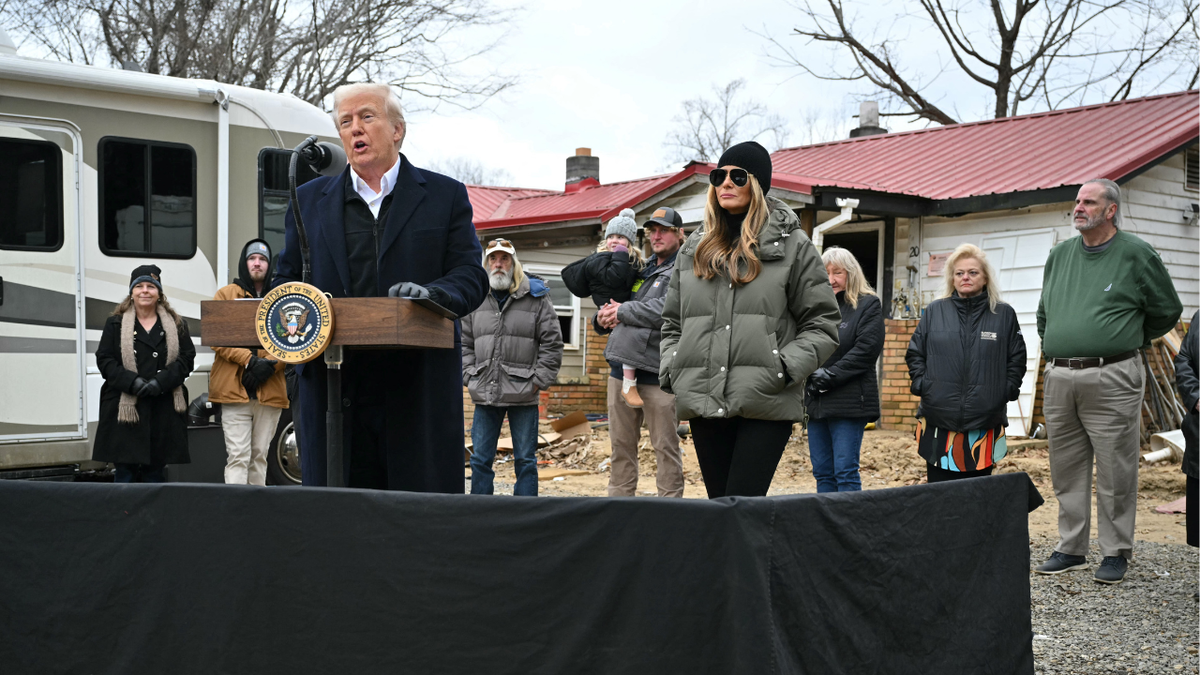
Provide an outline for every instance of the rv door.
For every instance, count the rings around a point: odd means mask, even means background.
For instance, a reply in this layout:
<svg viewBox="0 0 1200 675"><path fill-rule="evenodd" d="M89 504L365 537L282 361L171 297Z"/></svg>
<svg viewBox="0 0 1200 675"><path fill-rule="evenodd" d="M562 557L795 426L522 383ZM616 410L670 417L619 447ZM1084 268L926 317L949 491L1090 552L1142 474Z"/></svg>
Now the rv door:
<svg viewBox="0 0 1200 675"><path fill-rule="evenodd" d="M80 236L80 173L82 161L79 129L67 122L0 114L0 375L0 469L79 460L73 457L38 457L29 444L45 441L72 441L86 438L85 403L85 345L83 313L83 284Z"/></svg>

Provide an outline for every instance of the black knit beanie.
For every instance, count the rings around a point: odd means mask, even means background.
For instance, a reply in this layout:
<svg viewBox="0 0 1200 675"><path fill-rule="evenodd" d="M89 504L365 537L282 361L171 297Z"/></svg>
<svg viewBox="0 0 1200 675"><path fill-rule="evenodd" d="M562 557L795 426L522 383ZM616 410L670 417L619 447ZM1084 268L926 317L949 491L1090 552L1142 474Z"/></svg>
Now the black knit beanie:
<svg viewBox="0 0 1200 675"><path fill-rule="evenodd" d="M722 154L717 163L718 168L731 165L742 168L754 176L759 183L764 194L770 189L772 174L772 165L769 152L756 141L747 141L732 146Z"/></svg>
<svg viewBox="0 0 1200 675"><path fill-rule="evenodd" d="M161 295L162 292L162 285L160 280L161 274L161 270L157 265L149 264L136 267L131 274L129 289L132 293L133 287L142 282L148 281L157 286Z"/></svg>

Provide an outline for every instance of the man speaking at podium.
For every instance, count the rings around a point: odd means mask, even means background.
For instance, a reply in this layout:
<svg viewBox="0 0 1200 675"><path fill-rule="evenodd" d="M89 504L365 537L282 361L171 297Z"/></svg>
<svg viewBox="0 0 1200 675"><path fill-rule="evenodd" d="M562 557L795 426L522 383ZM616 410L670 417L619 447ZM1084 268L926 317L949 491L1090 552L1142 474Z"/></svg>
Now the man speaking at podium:
<svg viewBox="0 0 1200 675"><path fill-rule="evenodd" d="M353 84L340 87L334 93L334 118L349 164L339 176L317 178L299 187L297 195L311 248L312 284L334 297L377 297L390 295L430 299L461 317L471 313L485 298L489 282L480 262L483 254L472 223L472 209L463 183L416 167L399 151L407 130L399 100L386 84ZM454 349L346 350L343 368L344 441L348 487L462 494L464 488L460 329L456 320ZM326 486L326 368L322 359L298 366L303 484ZM279 261L276 284L302 280L302 264L299 239L291 209L286 216L285 246Z"/></svg>

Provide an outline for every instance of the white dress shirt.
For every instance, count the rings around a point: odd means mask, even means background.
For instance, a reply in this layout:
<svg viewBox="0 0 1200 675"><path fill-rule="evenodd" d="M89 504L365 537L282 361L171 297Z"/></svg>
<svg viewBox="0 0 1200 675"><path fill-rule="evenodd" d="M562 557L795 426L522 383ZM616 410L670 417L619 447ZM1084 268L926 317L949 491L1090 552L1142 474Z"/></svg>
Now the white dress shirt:
<svg viewBox="0 0 1200 675"><path fill-rule="evenodd" d="M398 176L400 160L398 155L396 162L382 177L380 183L380 190L377 194L355 171L351 166L351 170L355 190L367 204L374 217L378 218L379 213L383 199L393 190Z"/></svg>

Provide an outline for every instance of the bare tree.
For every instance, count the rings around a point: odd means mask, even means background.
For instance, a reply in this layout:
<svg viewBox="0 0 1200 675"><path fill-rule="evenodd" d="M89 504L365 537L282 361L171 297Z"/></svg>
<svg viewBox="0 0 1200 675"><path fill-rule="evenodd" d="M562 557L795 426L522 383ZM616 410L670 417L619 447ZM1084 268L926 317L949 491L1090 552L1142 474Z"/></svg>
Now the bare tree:
<svg viewBox="0 0 1200 675"><path fill-rule="evenodd" d="M765 105L754 101L745 101L742 92L746 83L744 79L736 79L723 87L713 86L715 99L695 98L683 102L683 112L671 121L677 125L663 144L673 153L672 159L679 162L698 161L716 161L724 150L739 142L766 138L768 149L775 150L786 145L787 129L784 118L769 112Z"/></svg>
<svg viewBox="0 0 1200 675"><path fill-rule="evenodd" d="M0 20L55 58L86 63L107 59L114 64L136 63L146 72L219 81L292 94L317 105L339 85L357 81L382 81L422 98L432 107L444 101L470 109L516 83L512 75L464 70L464 64L473 64L497 44L498 39L473 42L468 30L503 26L512 13L493 7L488 0L378 0L368 3L351 0L25 0L0 7Z"/></svg>
<svg viewBox="0 0 1200 675"><path fill-rule="evenodd" d="M507 170L488 167L475 159L464 157L457 157L448 159L426 163L430 170L447 175L466 184L475 185L498 186L510 186L513 180L512 176Z"/></svg>
<svg viewBox="0 0 1200 675"><path fill-rule="evenodd" d="M872 86L866 97L883 92L900 114L943 124L957 123L959 115L943 103L965 79L987 89L992 115L997 118L1019 114L1023 106L1049 110L1099 99L1119 100L1168 88L1194 88L1200 71L1196 64L1196 0L989 0L989 12L965 0L914 0L898 5L876 24L866 26L850 13L845 0L825 0L828 8L816 9L810 0L796 0L801 19L791 36L806 38L802 46L767 35L774 58L823 80L864 81ZM914 67L913 48L926 46L930 40L938 46L940 65L937 69ZM811 48L816 43L830 48L826 55L849 57L849 62L818 64ZM905 39L909 30L929 40ZM882 6L872 4L869 10L878 16ZM948 74L951 82L941 87L939 81Z"/></svg>

